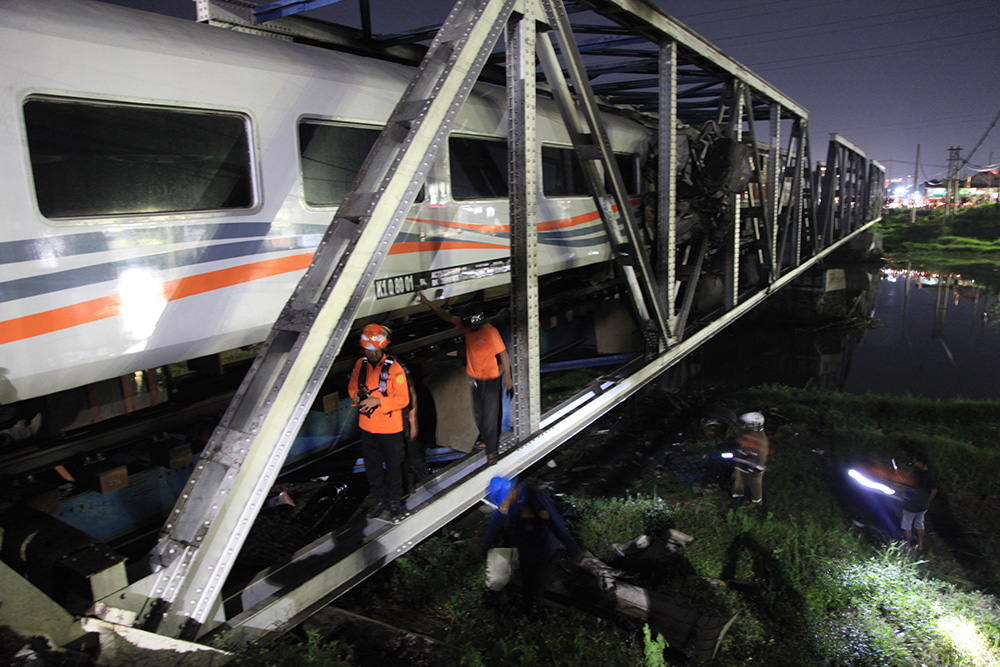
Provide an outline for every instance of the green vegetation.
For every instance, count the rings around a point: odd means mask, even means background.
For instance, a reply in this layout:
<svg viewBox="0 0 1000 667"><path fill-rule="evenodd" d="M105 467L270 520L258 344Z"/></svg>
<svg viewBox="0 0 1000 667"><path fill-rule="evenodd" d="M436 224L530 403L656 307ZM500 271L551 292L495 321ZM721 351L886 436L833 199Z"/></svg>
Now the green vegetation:
<svg viewBox="0 0 1000 667"><path fill-rule="evenodd" d="M730 508L724 478L707 475L694 484L678 477L669 446L656 446L654 458L622 456L622 465L637 458L630 486L611 499L577 490L564 506L563 516L583 546L607 563L633 573L632 583L665 595L682 596L694 606L736 617L713 664L722 667L753 665L885 667L1000 665L1000 605L994 595L1000 592L1000 540L992 525L1000 509L995 477L1000 459L1000 410L996 402L859 396L762 385L726 396L724 402L734 410L764 409L774 450L764 485L766 507ZM616 665L643 666L677 664L662 638L642 625L626 625L561 608L540 619L524 619L503 596L486 590L478 537L465 528L443 531L393 563L340 603L407 629L420 618L433 620L438 645L404 663L418 665ZM914 448L926 452L941 488L928 516L927 553L919 558L897 546L845 493L844 468L861 461L889 467L892 459L903 462ZM643 533L663 540L671 527L695 538L690 544L651 563L616 557L610 543L626 542ZM683 448L693 457L718 450L729 436L723 433L717 441L686 441ZM649 396L639 396L645 414L656 409ZM337 636L339 657L352 635ZM479 514L466 518L465 525L486 523ZM553 469L541 468L537 484Z"/></svg>
<svg viewBox="0 0 1000 667"><path fill-rule="evenodd" d="M297 641L292 635L285 635L272 642L251 645L242 650L236 658L225 663L231 667L350 667L351 663L344 659L345 652L337 642L325 642L317 631L307 632L304 641Z"/></svg>
<svg viewBox="0 0 1000 667"><path fill-rule="evenodd" d="M1000 211L1000 205L990 204L956 210L951 220L947 221L943 209L918 209L915 222L910 223L910 211L899 209L887 212L875 230L883 235L884 249L890 264L898 268L905 268L907 263L926 271L947 274L957 274L1000 291Z"/></svg>
<svg viewBox="0 0 1000 667"><path fill-rule="evenodd" d="M597 368L584 368L544 373L541 376L542 410L547 410L578 393L605 373L607 369L599 367Z"/></svg>

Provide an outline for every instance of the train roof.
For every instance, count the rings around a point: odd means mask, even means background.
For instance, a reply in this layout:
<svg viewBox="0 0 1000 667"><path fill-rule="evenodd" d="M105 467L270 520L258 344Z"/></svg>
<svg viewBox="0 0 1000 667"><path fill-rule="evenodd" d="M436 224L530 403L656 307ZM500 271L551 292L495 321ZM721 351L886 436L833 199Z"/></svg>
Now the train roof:
<svg viewBox="0 0 1000 667"><path fill-rule="evenodd" d="M91 0L0 0L0 52L7 63L16 63L3 77L12 81L16 98L35 92L77 95L103 95L133 98L136 102L169 100L180 104L209 102L221 107L240 106L252 89L255 101L267 95L261 88L273 85L275 98L325 84L349 86L366 91L367 99L360 95L356 111L366 111L372 121L384 121L415 72L413 67L400 63L233 30ZM502 135L506 130L503 119L506 115L505 87L479 82L467 102L468 110L459 115L455 131ZM543 99L541 106L553 133L563 135L554 105ZM626 119L611 118L609 132L624 126Z"/></svg>

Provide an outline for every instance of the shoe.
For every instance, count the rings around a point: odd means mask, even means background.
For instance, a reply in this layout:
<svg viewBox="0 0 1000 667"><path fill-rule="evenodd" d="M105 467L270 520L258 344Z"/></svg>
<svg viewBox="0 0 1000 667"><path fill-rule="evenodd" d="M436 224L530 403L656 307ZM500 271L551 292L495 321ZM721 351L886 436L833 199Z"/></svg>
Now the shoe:
<svg viewBox="0 0 1000 667"><path fill-rule="evenodd" d="M400 520L405 516L405 512L401 504L393 504L389 505L388 519L394 523L396 523Z"/></svg>
<svg viewBox="0 0 1000 667"><path fill-rule="evenodd" d="M492 453L487 455L487 461L486 466L492 466L498 464L498 454Z"/></svg>
<svg viewBox="0 0 1000 667"><path fill-rule="evenodd" d="M486 445L485 444L485 443L481 441L477 441L473 446L474 451L475 450L485 450Z"/></svg>
<svg viewBox="0 0 1000 667"><path fill-rule="evenodd" d="M366 513L366 517L372 519L378 518L389 509L386 503L382 501L377 501L374 505L369 508Z"/></svg>

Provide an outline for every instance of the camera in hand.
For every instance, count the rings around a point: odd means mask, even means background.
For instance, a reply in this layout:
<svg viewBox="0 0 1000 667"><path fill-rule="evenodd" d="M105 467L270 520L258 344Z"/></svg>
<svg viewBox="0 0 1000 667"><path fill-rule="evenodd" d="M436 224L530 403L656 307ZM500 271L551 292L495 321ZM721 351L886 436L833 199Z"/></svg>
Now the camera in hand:
<svg viewBox="0 0 1000 667"><path fill-rule="evenodd" d="M363 388L359 388L356 394L355 399L359 407L360 412L368 417L375 411L375 407L367 408L360 407L362 402L370 397L370 392Z"/></svg>

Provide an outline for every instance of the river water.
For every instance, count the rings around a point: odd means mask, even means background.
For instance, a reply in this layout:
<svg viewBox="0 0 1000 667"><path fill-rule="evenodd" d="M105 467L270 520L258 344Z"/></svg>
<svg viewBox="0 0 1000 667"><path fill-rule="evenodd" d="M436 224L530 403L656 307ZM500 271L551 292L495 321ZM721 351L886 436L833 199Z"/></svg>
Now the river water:
<svg viewBox="0 0 1000 667"><path fill-rule="evenodd" d="M911 272L895 272L886 270L875 286L877 293L870 313L881 325L865 332L860 342L856 344L843 387L844 391L857 394L868 392L897 395L908 394L930 398L947 398L1000 399L1000 322L995 295L973 285L956 285L925 278Z"/></svg>
<svg viewBox="0 0 1000 667"><path fill-rule="evenodd" d="M814 279L812 284L789 286L767 300L785 304L777 309L760 307L733 324L692 355L688 366L693 390L775 383L798 387L816 387L862 395L866 393L916 396L935 399L960 398L1000 400L1000 321L996 295L975 285L930 284L918 274L847 266L848 300L857 300L855 314L869 317L868 327L844 326L836 322L818 322L808 314L821 280Z"/></svg>

